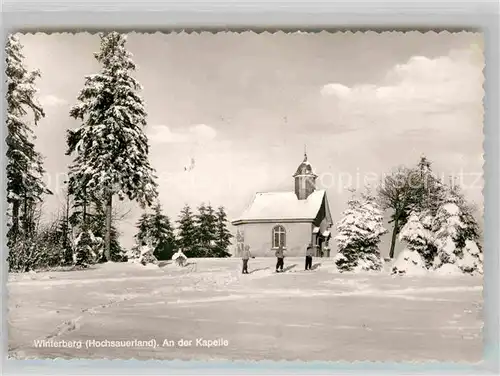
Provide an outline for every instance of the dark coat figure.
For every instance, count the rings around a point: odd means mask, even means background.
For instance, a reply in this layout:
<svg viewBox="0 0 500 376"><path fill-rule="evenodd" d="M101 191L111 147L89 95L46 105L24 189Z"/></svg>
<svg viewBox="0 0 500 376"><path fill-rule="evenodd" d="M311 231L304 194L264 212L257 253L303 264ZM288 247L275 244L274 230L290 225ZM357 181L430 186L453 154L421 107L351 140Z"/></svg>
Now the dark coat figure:
<svg viewBox="0 0 500 376"><path fill-rule="evenodd" d="M276 250L275 255L277 257L276 272L283 271L284 263L284 251L282 246L278 246L280 247Z"/></svg>
<svg viewBox="0 0 500 376"><path fill-rule="evenodd" d="M249 258L253 258L249 249L249 248L248 244L244 249L242 253L242 259L243 263L242 274L248 274L248 262Z"/></svg>
<svg viewBox="0 0 500 376"><path fill-rule="evenodd" d="M314 248L312 244L310 242L306 249L305 266L305 270L311 270L312 266L312 260L314 253Z"/></svg>

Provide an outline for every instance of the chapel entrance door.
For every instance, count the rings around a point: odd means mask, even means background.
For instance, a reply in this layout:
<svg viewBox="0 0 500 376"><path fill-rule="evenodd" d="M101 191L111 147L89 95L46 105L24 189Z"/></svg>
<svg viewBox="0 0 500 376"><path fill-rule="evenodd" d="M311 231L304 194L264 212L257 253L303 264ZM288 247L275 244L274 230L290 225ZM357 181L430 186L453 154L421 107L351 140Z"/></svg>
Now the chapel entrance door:
<svg viewBox="0 0 500 376"><path fill-rule="evenodd" d="M322 245L324 241L323 237L320 235L318 235L317 242L317 252L316 257L321 257L323 256Z"/></svg>

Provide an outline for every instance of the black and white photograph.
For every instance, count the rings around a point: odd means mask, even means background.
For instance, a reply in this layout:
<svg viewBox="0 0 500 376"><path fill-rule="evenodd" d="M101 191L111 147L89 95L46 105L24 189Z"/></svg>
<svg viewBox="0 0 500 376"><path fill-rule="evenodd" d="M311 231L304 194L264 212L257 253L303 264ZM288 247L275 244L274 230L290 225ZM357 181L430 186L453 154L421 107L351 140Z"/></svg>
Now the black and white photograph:
<svg viewBox="0 0 500 376"><path fill-rule="evenodd" d="M108 31L97 33L13 33L6 38L5 55L7 249L8 279L8 356L12 359L115 359L209 361L445 362L478 363L483 357L483 251L484 205L483 192L484 42L482 32L345 32L136 32Z"/></svg>

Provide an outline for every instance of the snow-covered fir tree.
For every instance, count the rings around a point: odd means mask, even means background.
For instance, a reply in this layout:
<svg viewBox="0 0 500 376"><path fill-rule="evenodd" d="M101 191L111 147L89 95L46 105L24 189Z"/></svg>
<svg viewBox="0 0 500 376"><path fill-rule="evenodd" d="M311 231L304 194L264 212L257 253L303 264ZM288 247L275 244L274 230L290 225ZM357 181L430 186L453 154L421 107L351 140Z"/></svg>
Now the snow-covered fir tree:
<svg viewBox="0 0 500 376"><path fill-rule="evenodd" d="M231 244L232 235L227 227L227 215L225 211L224 207L220 206L216 213L217 220L216 227L216 236L214 254L215 257L230 257L229 248Z"/></svg>
<svg viewBox="0 0 500 376"><path fill-rule="evenodd" d="M92 202L96 202L96 198L91 195L90 190L86 189L86 181L77 181L73 179L68 179L68 194L71 202L70 206L71 210L70 218L70 222L73 227L77 227L84 229L89 227L88 221L89 217L88 213L89 213ZM74 163L69 170L73 169L75 174L77 173L78 164ZM73 175L70 171L69 176Z"/></svg>
<svg viewBox="0 0 500 376"><path fill-rule="evenodd" d="M343 212L343 216L337 225L338 234L335 239L338 245L338 254L333 258L339 271L381 270L383 265L378 246L380 242L380 237L387 232L383 225L383 217L382 212L374 197L367 191L359 200L355 195L348 201L348 209Z"/></svg>
<svg viewBox="0 0 500 376"><path fill-rule="evenodd" d="M198 243L199 257L216 257L215 246L217 238L217 219L213 207L210 205L201 204L198 208L198 212L195 217L196 231L196 236Z"/></svg>
<svg viewBox="0 0 500 376"><path fill-rule="evenodd" d="M37 124L45 115L43 110L36 97L37 90L36 81L41 75L39 71L29 72L25 66L22 46L17 36L12 34L7 38L6 49L6 72L7 132L6 142L7 146L7 164L6 168L7 176L7 193L9 228L7 236L7 244L9 248L17 243L17 250L23 241L33 235L34 226L33 215L44 194L51 194L43 181L44 172L42 155L35 150L34 141L35 137L32 126ZM9 256L9 262L15 255L11 249Z"/></svg>
<svg viewBox="0 0 500 376"><path fill-rule="evenodd" d="M101 67L101 72L86 76L84 86L78 96L78 103L70 110L70 115L81 122L80 126L68 132L67 143L68 147L67 154L76 156L70 168L69 179L73 191L80 195L84 192L103 198L106 210L105 259L111 260L111 224L113 197L138 201L142 206L151 205L157 197L157 186L153 169L148 160L149 146L144 130L146 123L146 113L143 100L137 93L142 88L132 74L136 67L130 53L126 49L126 36L117 32L100 34L100 51L94 54Z"/></svg>
<svg viewBox="0 0 500 376"><path fill-rule="evenodd" d="M176 241L172 225L169 217L163 213L161 205L159 203L154 207L154 211L151 220L151 236L153 241L154 253L155 257L160 260L170 260L175 251L176 245Z"/></svg>
<svg viewBox="0 0 500 376"><path fill-rule="evenodd" d="M69 219L69 213L66 206L66 204L58 214L54 221L43 232L43 244L51 244L53 248L58 250L59 256L59 264L66 265L71 265L73 262L72 229Z"/></svg>
<svg viewBox="0 0 500 376"><path fill-rule="evenodd" d="M434 268L444 268L451 269L452 267L464 273L471 273L482 272L482 254L477 244L479 237L479 231L477 223L473 215L473 210L467 202L462 194L458 185L452 184L447 190L442 204L439 208L433 222L433 228L437 249L437 253L434 263Z"/></svg>
<svg viewBox="0 0 500 376"><path fill-rule="evenodd" d="M399 239L407 244L406 248L399 254L393 266L392 271L393 274L410 274L421 273L426 270L432 265L435 255L435 250L433 233L427 229L423 222L428 218L427 211L424 214L413 211L399 234Z"/></svg>
<svg viewBox="0 0 500 376"><path fill-rule="evenodd" d="M415 209L422 214L422 218L431 216L431 217L435 216L445 194L445 186L434 174L432 170L432 164L428 158L424 155L422 155L417 166L417 170L420 176L419 201L418 201Z"/></svg>
<svg viewBox="0 0 500 376"><path fill-rule="evenodd" d="M68 232L71 236L72 259L73 265L79 260L85 260L86 264L100 261L92 255L95 254L101 254L102 249L97 250L98 247L102 247L102 238L94 236L93 229L99 226L96 226L96 221L92 214L92 202L98 201L96 197L91 196L86 189L78 189L77 185L72 185L70 180L68 184L69 203L71 207L69 215L69 227ZM86 255L82 254L85 252L89 253ZM103 229L100 228L101 235ZM92 242L88 241L92 238Z"/></svg>
<svg viewBox="0 0 500 376"><path fill-rule="evenodd" d="M150 238L150 214L145 211L146 212L143 212L136 224L137 232L134 236L135 240L137 244L141 244L144 241L148 241Z"/></svg>
<svg viewBox="0 0 500 376"><path fill-rule="evenodd" d="M76 266L85 268L91 265L97 263L101 259L102 255L102 239L96 238L90 230L82 230L78 235L75 240L74 245L75 252L74 253L74 263Z"/></svg>
<svg viewBox="0 0 500 376"><path fill-rule="evenodd" d="M180 215L177 221L178 225L177 240L178 238L177 244L183 251L187 258L199 257L197 234L197 230L195 222L195 218L193 213L189 205L186 205L181 211Z"/></svg>
<svg viewBox="0 0 500 376"><path fill-rule="evenodd" d="M164 214L160 203L157 203L153 209L153 213L143 213L137 223L137 232L135 236L137 244L141 244L141 242L145 241L153 247L155 257L159 260L170 260L175 251L176 242L172 226L169 217Z"/></svg>
<svg viewBox="0 0 500 376"><path fill-rule="evenodd" d="M413 211L407 222L401 231L399 236L399 240L407 243L407 248L411 251L417 252L422 258L427 269L432 265L436 254L435 242L433 233L429 229L430 225L432 222L432 216L427 212L420 213Z"/></svg>

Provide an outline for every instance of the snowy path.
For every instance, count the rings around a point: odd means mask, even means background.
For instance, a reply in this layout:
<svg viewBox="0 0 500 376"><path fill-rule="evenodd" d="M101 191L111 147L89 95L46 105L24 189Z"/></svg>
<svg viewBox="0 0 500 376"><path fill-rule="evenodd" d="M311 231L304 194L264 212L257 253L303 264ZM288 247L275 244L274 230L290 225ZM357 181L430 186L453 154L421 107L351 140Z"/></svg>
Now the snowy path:
<svg viewBox="0 0 500 376"><path fill-rule="evenodd" d="M482 279L478 277L392 277L385 273L352 275L335 273L331 260L315 260L316 270L303 272L303 259L286 259L286 274L273 273L274 259L250 260L249 275L240 275L240 259L213 260L207 259L192 260L188 267L181 269L169 264L161 268L127 264L106 264L89 271L55 272L9 276L9 355L17 358L34 357L172 359L219 359L358 360L401 361L420 360L479 361L482 354ZM156 347L85 347L85 340L156 340ZM37 347L34 341L42 339L57 341L82 341L83 348ZM196 345L196 338L228 340L227 346L208 348ZM167 345L180 339L193 340L192 345L185 347Z"/></svg>

